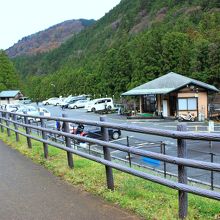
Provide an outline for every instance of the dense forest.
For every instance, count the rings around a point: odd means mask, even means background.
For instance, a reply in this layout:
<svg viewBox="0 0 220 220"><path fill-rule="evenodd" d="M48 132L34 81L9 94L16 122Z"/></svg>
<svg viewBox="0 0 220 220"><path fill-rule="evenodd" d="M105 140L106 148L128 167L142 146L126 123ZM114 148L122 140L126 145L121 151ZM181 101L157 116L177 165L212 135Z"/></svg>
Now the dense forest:
<svg viewBox="0 0 220 220"><path fill-rule="evenodd" d="M118 96L129 89L172 71L212 84L220 88L220 4L219 0L214 0L210 1L204 0L121 0L120 4L115 7L94 25L84 30L70 39L59 47L50 52L33 56L21 56L13 59L14 64L25 82L24 90L32 99L41 99L52 96L87 93L96 96L114 95ZM56 86L50 86L52 84Z"/></svg>
<svg viewBox="0 0 220 220"><path fill-rule="evenodd" d="M3 50L0 50L0 91L5 90L17 89L21 86L19 78L17 73L14 67L12 62L10 60L6 54Z"/></svg>

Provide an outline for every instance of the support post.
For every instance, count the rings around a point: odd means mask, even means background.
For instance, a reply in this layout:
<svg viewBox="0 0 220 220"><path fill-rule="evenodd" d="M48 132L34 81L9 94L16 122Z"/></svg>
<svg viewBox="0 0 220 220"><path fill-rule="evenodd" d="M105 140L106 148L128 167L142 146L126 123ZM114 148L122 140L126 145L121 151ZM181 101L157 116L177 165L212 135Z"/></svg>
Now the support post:
<svg viewBox="0 0 220 220"><path fill-rule="evenodd" d="M4 123L3 122L2 117L3 119L3 114L4 113L0 112L0 124ZM4 128L1 124L1 132L3 133L4 132Z"/></svg>
<svg viewBox="0 0 220 220"><path fill-rule="evenodd" d="M27 142L28 148L32 148L31 138L29 137L27 137ZM24 121L27 126L29 124L29 122L28 118L27 113L23 113L27 115L24 116ZM30 128L26 127L25 126L26 134L30 135Z"/></svg>
<svg viewBox="0 0 220 220"><path fill-rule="evenodd" d="M6 113L6 120L7 118L6 122L6 126L8 126L9 127L10 125L8 120L10 119L10 114L8 113ZM10 129L8 128L7 129L7 134L9 138L11 135Z"/></svg>
<svg viewBox="0 0 220 220"><path fill-rule="evenodd" d="M131 156L130 152L128 152L129 165L131 168ZM129 137L127 135L127 147L130 147L129 141Z"/></svg>
<svg viewBox="0 0 220 220"><path fill-rule="evenodd" d="M211 174L211 190L214 190L214 173L212 169ZM214 153L210 153L211 159L211 163L215 162L214 161Z"/></svg>
<svg viewBox="0 0 220 220"><path fill-rule="evenodd" d="M160 153L164 155L166 155L166 150L165 146L166 146L164 142L161 142L160 149ZM166 177L166 162L164 161L163 163L164 177L165 179Z"/></svg>
<svg viewBox="0 0 220 220"><path fill-rule="evenodd" d="M140 96L139 101L140 114L141 113L143 113L142 104L142 98L144 97Z"/></svg>
<svg viewBox="0 0 220 220"><path fill-rule="evenodd" d="M111 167L106 165L105 168L106 169L106 173L107 185L108 189L114 190L114 185L113 172ZM109 142L107 141L109 141L109 137L108 128L106 128L102 127L101 130L103 141ZM103 147L104 159L110 161L111 161L111 157L109 148L107 147ZM106 117L105 116L101 116L100 119L101 122L105 122L106 121Z"/></svg>
<svg viewBox="0 0 220 220"><path fill-rule="evenodd" d="M18 132L15 131L16 141L19 142L19 136ZM15 113L13 116L13 119L16 123L17 121L17 116ZM14 125L15 130L18 130L18 126L15 122Z"/></svg>
<svg viewBox="0 0 220 220"><path fill-rule="evenodd" d="M184 219L187 217L188 211L188 193L181 190L179 190L179 217L180 219ZM178 139L177 142L177 151L178 157L183 158L187 158L187 151L186 140L182 139ZM178 165L178 182L180 183L187 184L187 168L183 165ZM183 123L177 125L177 131L187 131L187 127L185 123Z"/></svg>
<svg viewBox="0 0 220 220"><path fill-rule="evenodd" d="M47 159L48 157L48 144L47 143L43 143L44 154L44 158ZM40 120L40 124L42 128L46 128L46 120L42 118ZM47 140L47 133L44 131L42 131L42 138L45 140ZM43 112L40 112L40 115L43 116Z"/></svg>
<svg viewBox="0 0 220 220"><path fill-rule="evenodd" d="M72 153L68 152L67 151L67 155L68 165L71 169L74 168L74 165ZM70 133L69 126L69 122L63 122L63 124L64 132L69 133ZM70 148L71 148L71 139L67 137L65 137L65 142L67 147ZM63 112L62 117L66 118L67 116L68 115L64 113Z"/></svg>

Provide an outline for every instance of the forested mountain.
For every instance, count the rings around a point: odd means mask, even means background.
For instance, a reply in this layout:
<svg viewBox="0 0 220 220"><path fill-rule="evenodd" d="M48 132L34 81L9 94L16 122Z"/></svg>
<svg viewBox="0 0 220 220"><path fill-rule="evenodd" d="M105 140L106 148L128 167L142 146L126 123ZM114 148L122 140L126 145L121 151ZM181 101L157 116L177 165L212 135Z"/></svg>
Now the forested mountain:
<svg viewBox="0 0 220 220"><path fill-rule="evenodd" d="M0 50L0 91L4 90L19 89L19 85L20 86L18 74L17 74L12 62L10 60L3 50Z"/></svg>
<svg viewBox="0 0 220 220"><path fill-rule="evenodd" d="M204 0L121 0L120 4L113 9L102 18L94 25L74 36L64 43L58 48L50 52L34 56L28 56L18 57L13 60L17 68L28 83L26 90L31 97L40 99L54 95L61 95L86 93L119 96L122 92L153 79L170 71L176 72L191 77L219 86L220 86L220 5L219 0L214 0L210 1ZM55 90L49 86L52 81L55 86Z"/></svg>
<svg viewBox="0 0 220 220"><path fill-rule="evenodd" d="M47 29L31 35L23 38L11 47L6 50L6 52L10 57L14 57L24 55L35 55L39 53L46 52L58 47L64 42L75 34L79 33L81 31L87 27L95 23L95 20L92 20L81 19L77 20L69 20L55 25Z"/></svg>

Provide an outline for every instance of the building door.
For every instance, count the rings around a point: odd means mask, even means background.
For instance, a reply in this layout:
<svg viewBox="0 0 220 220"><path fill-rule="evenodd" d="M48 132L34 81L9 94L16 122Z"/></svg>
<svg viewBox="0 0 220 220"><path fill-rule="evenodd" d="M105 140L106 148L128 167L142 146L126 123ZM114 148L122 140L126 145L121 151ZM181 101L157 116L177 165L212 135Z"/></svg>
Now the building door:
<svg viewBox="0 0 220 220"><path fill-rule="evenodd" d="M166 117L168 116L168 101L167 100L163 100L163 116Z"/></svg>
<svg viewBox="0 0 220 220"><path fill-rule="evenodd" d="M156 96L154 95L145 95L143 99L142 108L143 112L144 112L147 113L145 112L151 113L155 112L156 108Z"/></svg>
<svg viewBox="0 0 220 220"><path fill-rule="evenodd" d="M175 116L177 113L177 100L176 96L171 96L169 97L170 105L170 116Z"/></svg>

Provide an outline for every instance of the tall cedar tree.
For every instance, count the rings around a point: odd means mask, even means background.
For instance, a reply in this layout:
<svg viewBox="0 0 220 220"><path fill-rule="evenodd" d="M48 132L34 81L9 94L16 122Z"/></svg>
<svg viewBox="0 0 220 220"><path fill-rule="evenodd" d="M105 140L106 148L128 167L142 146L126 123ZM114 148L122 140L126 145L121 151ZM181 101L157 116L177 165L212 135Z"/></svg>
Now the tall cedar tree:
<svg viewBox="0 0 220 220"><path fill-rule="evenodd" d="M18 74L17 74L12 62L10 60L3 50L0 50L0 91L4 90L17 89L19 88L19 79Z"/></svg>

